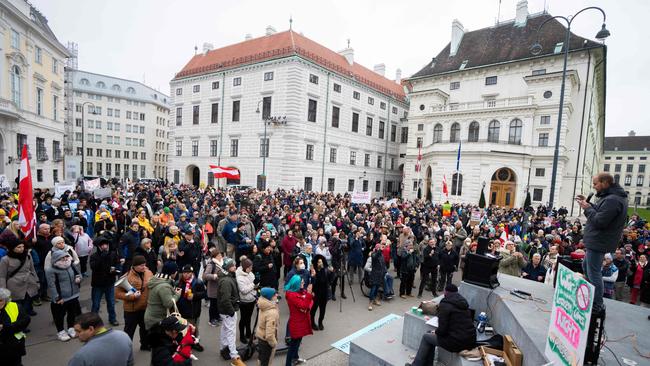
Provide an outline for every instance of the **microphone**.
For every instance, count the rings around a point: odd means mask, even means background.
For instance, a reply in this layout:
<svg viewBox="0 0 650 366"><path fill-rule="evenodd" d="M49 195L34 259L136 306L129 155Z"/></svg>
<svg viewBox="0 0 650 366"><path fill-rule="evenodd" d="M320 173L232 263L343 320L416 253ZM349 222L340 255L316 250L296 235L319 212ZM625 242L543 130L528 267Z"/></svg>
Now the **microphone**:
<svg viewBox="0 0 650 366"><path fill-rule="evenodd" d="M594 194L592 191L587 197L586 200L587 203L590 203L590 201Z"/></svg>

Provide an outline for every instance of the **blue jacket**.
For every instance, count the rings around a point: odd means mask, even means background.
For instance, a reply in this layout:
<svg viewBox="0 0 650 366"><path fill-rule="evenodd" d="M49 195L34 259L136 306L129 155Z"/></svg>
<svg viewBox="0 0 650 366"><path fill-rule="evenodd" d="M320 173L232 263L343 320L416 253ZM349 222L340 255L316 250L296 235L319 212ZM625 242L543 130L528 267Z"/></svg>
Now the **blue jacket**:
<svg viewBox="0 0 650 366"><path fill-rule="evenodd" d="M236 230L238 222L234 222L229 219L228 219L223 229L222 234L222 235L227 242L233 245L237 243L238 239Z"/></svg>

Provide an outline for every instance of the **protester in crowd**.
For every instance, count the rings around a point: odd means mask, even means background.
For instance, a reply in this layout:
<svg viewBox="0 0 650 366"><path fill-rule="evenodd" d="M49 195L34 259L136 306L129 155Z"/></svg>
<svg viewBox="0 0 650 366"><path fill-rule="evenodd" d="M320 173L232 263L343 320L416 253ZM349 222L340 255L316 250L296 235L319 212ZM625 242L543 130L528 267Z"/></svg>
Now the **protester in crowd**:
<svg viewBox="0 0 650 366"><path fill-rule="evenodd" d="M257 300L257 294L256 285L254 284L255 276L252 272L253 262L249 259L244 257L240 260L241 266L236 269L236 278L238 286L240 303L239 304L240 315L239 324L240 341L243 343L248 343L252 336L251 321L253 312L255 308L255 304Z"/></svg>
<svg viewBox="0 0 650 366"><path fill-rule="evenodd" d="M55 251L60 250L65 252L70 255L72 259L72 263L80 273L80 261L78 256L75 250L70 245L66 244L64 237L56 235L52 238L51 243L52 245L50 249L45 258L44 265L44 269L46 270L51 267L52 263L52 253Z"/></svg>
<svg viewBox="0 0 650 366"><path fill-rule="evenodd" d="M439 346L450 352L458 352L475 347L476 339L476 331L468 304L465 298L458 293L458 288L452 284L448 284L445 288L445 296L441 301L438 310L438 326L435 331L425 333L422 338L415 359L410 363L406 363L406 366L415 366L432 365L436 347Z"/></svg>
<svg viewBox="0 0 650 366"><path fill-rule="evenodd" d="M363 278L364 256L365 247L364 232L363 228L359 228L349 235L349 239L348 268L350 284L354 284L354 279L355 273L358 277L358 282L361 282ZM309 259L307 263L311 262Z"/></svg>
<svg viewBox="0 0 650 366"><path fill-rule="evenodd" d="M108 329L104 326L102 319L94 311L76 316L74 323L74 329L80 341L85 345L75 353L69 362L67 366L85 366L89 365L98 366L110 365L121 366L134 366L134 358L132 348L132 342L126 333L118 330Z"/></svg>
<svg viewBox="0 0 650 366"><path fill-rule="evenodd" d="M200 268L202 252L201 244L197 241L193 229L188 228L183 232L184 238L179 245L179 256L176 263L181 267L189 265L193 268L195 277L197 276Z"/></svg>
<svg viewBox="0 0 650 366"><path fill-rule="evenodd" d="M499 273L502 273L517 277L521 277L521 270L526 264L524 257L522 253L515 250L515 245L512 241L507 241L504 249L500 251L502 258L499 264Z"/></svg>
<svg viewBox="0 0 650 366"><path fill-rule="evenodd" d="M401 279L399 292L401 298L406 299L406 297L412 297L412 291L414 283L415 274L419 264L420 259L418 253L414 248L413 244L410 240L406 240L403 245L399 250L399 256L401 260L400 275Z"/></svg>
<svg viewBox="0 0 650 366"><path fill-rule="evenodd" d="M158 259L158 255L153 247L153 240L149 238L143 238L141 242L140 246L136 248L135 253L136 256L141 256L145 258L146 267L153 273L157 272L159 267L163 263Z"/></svg>
<svg viewBox="0 0 650 366"><path fill-rule="evenodd" d="M601 270L604 284L604 297L610 299L614 298L615 286L616 279L618 278L618 269L613 263L613 259L611 253L606 253L603 262Z"/></svg>
<svg viewBox="0 0 650 366"><path fill-rule="evenodd" d="M309 285L303 290L303 280L298 276L293 276L285 287L285 294L289 310L289 315L288 328L291 339L289 345L289 349L287 353L285 365L290 366L298 364L307 362L299 357L299 348L303 337L313 334L311 326L310 311L313 302L312 285Z"/></svg>
<svg viewBox="0 0 650 366"><path fill-rule="evenodd" d="M119 259L116 253L109 250L109 241L104 236L97 239L98 250L90 257L90 265L92 272L91 284L92 288L91 294L92 302L92 312L99 313L102 296L106 301L109 323L114 326L120 325L117 321L115 310L115 301L114 284L116 280L116 276L120 274L117 269L119 264Z"/></svg>
<svg viewBox="0 0 650 366"><path fill-rule="evenodd" d="M442 291L447 284L451 284L454 272L456 272L459 262L459 258L458 254L454 248L454 244L450 241L446 241L444 249L439 252L440 274L440 280L438 283L438 291Z"/></svg>
<svg viewBox="0 0 650 366"><path fill-rule="evenodd" d="M595 203L587 202L586 198L580 195L576 198L578 205L582 208L587 220L584 231L583 239L586 249L586 253L583 263L583 268L587 279L594 287L594 297L592 311L596 315L604 313L605 309L603 299L602 263L605 254L613 252L617 246L617 241L621 236L626 220L628 204L627 194L609 173L601 173L593 177L593 188L597 191L596 196L600 199Z"/></svg>
<svg viewBox="0 0 650 366"><path fill-rule="evenodd" d="M177 305L180 315L194 326L194 334L196 337L196 341L193 345L192 348L200 352L204 350L203 346L199 343L199 325L201 310L201 301L205 298L206 292L206 288L202 281L194 276L194 270L191 265L186 264L183 268L177 286L181 290Z"/></svg>
<svg viewBox="0 0 650 366"><path fill-rule="evenodd" d="M130 268L133 256L135 255L135 250L140 244L141 240L140 229L140 225L137 219L134 219L129 226L129 230L124 233L121 237L119 247L120 251L119 252L120 257L124 259L123 267L123 271L126 271Z"/></svg>
<svg viewBox="0 0 650 366"><path fill-rule="evenodd" d="M92 252L93 248L93 241L87 233L85 233L83 227L80 225L74 225L71 229L72 234L74 241L74 249L78 256L80 261L80 271L84 277L88 276L87 272L87 268L88 260Z"/></svg>
<svg viewBox="0 0 650 366"><path fill-rule="evenodd" d="M265 287L260 290L260 297L256 303L259 309L258 318L258 322L255 334L258 341L258 360L260 366L266 366L271 365L275 352L278 340L278 328L279 320L278 297L275 289L269 287Z"/></svg>
<svg viewBox="0 0 650 366"><path fill-rule="evenodd" d="M230 258L226 258L222 268L228 273L219 277L218 288L218 306L219 312L222 322L220 336L221 351L222 355L228 355L228 358L232 360L231 365L236 366L244 365L238 353L236 346L237 313L240 304L239 291L235 273L236 269L235 261Z"/></svg>
<svg viewBox="0 0 650 366"><path fill-rule="evenodd" d="M149 292L147 300L147 304L144 316L145 327L148 331L157 323L166 317L169 311L174 310L176 301L180 298L181 288L174 288L174 281L177 275L178 268L175 262L169 261L163 265L161 272L157 274L151 279L147 285Z"/></svg>
<svg viewBox="0 0 650 366"><path fill-rule="evenodd" d="M433 297L437 297L436 289L437 289L438 266L439 262L438 255L436 249L436 238L429 238L427 244L422 251L422 258L420 268L420 282L418 292L418 298L421 298L424 290L428 282L430 282L430 287Z"/></svg>
<svg viewBox="0 0 650 366"><path fill-rule="evenodd" d="M76 337L74 326L75 317L81 313L81 309L79 301L79 288L81 281L81 275L79 271L73 263L72 257L65 250L57 250L51 253L51 267L46 269L46 275L50 293L51 303L51 311L57 331L57 336L59 340L65 342ZM67 315L67 332L64 327L64 319Z"/></svg>
<svg viewBox="0 0 650 366"><path fill-rule="evenodd" d="M274 248L270 244L262 243L261 251L255 256L253 270L256 276L259 280L259 287L267 287L278 288L278 280L277 273L275 269L275 261L272 253Z"/></svg>
<svg viewBox="0 0 650 366"><path fill-rule="evenodd" d="M149 291L147 286L154 274L146 267L146 259L142 256L136 255L133 260L131 269L127 272L124 278L132 288L132 290L127 290L122 286L115 286L115 297L123 301L124 317L124 330L132 341L135 333L136 327L139 327L140 343L140 350L147 351L152 350L147 343L147 334L144 321L144 317Z"/></svg>
<svg viewBox="0 0 650 366"><path fill-rule="evenodd" d="M3 244L7 250L7 254L0 261L0 288L6 288L11 292L13 301L19 304L30 317L37 315L32 306L32 299L37 297L40 287L37 273L32 258L32 256L26 248L25 244L16 237L16 240L4 240ZM13 229L11 227L4 232L8 232L14 237Z"/></svg>
<svg viewBox="0 0 650 366"><path fill-rule="evenodd" d="M31 320L25 310L16 302L12 301L10 290L0 287L0 355L2 355L3 364L9 366L22 366L22 357L26 355L25 340L25 332Z"/></svg>
<svg viewBox="0 0 650 366"><path fill-rule="evenodd" d="M546 273L546 268L541 265L541 255L538 253L534 253L532 257L530 262L524 267L521 274L523 278L534 281L540 282L544 282Z"/></svg>
<svg viewBox="0 0 650 366"><path fill-rule="evenodd" d="M615 252L615 256L613 260L613 265L618 269L617 273L617 277L614 286L614 298L618 301L623 301L627 276L630 270L630 263L625 257L624 251L621 249L617 249Z"/></svg>
<svg viewBox="0 0 650 366"><path fill-rule="evenodd" d="M323 322L325 317L327 303L331 296L331 289L330 284L334 279L334 274L330 269L324 256L320 255L316 255L313 259L313 263L310 272L310 283L314 286L312 287L313 295L313 304L310 311L311 321L311 326L313 330L324 330ZM315 318L317 310L319 311L318 323L316 323ZM303 277L303 284L305 283Z"/></svg>
<svg viewBox="0 0 650 366"><path fill-rule="evenodd" d="M151 366L192 366L192 357L191 348L194 343L192 336L192 326L184 324L175 316L169 316L154 324L151 328L148 341L152 348L151 357ZM182 331L187 331L184 336Z"/></svg>
<svg viewBox="0 0 650 366"><path fill-rule="evenodd" d="M210 258L207 262L202 277L207 289L207 297L209 301L209 324L212 326L218 326L220 322L220 318L218 310L218 304L217 300L218 292L218 280L220 276L227 273L222 269L223 261L223 254L217 247L213 247L209 251Z"/></svg>

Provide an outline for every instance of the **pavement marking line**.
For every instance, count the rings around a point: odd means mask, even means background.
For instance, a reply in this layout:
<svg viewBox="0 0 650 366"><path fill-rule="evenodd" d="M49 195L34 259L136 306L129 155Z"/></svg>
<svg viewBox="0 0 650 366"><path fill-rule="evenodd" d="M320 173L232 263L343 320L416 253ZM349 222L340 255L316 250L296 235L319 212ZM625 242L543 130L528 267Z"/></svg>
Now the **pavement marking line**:
<svg viewBox="0 0 650 366"><path fill-rule="evenodd" d="M349 355L350 345L351 341L363 335L371 332L382 327L395 320L402 318L402 317L392 313L376 321L352 334L332 344L331 346Z"/></svg>

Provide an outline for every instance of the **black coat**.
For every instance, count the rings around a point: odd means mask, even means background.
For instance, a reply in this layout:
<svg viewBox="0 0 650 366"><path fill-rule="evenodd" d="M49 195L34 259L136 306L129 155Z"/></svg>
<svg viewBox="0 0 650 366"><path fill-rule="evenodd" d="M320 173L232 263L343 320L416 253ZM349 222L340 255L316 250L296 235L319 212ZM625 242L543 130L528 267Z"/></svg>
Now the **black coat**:
<svg viewBox="0 0 650 366"><path fill-rule="evenodd" d="M449 251L445 248L439 253L440 269L441 272L452 272L456 271L459 260L458 254L453 248Z"/></svg>
<svg viewBox="0 0 650 366"><path fill-rule="evenodd" d="M315 299L319 300L328 298L328 294L331 290L331 284L334 280L334 273L328 269L328 263L324 256L320 255L315 255L312 261L312 267L316 272L315 276L311 277L312 288ZM323 269L318 269L317 265L318 259L322 259L323 263Z"/></svg>
<svg viewBox="0 0 650 366"><path fill-rule="evenodd" d="M2 325L2 329L0 329L0 354L4 358L15 358L9 356L23 356L26 354L25 347L25 340L24 336L21 340L16 339L14 335L15 333L23 331L27 328L30 322L30 318L22 307L18 305L19 310L17 320L13 323L11 323L10 319L5 309L0 310L0 324Z"/></svg>
<svg viewBox="0 0 650 366"><path fill-rule="evenodd" d="M220 315L221 314L232 316L239 310L239 291L237 282L235 277L235 273L230 272L226 275L219 277L218 283L217 307Z"/></svg>
<svg viewBox="0 0 650 366"><path fill-rule="evenodd" d="M640 287L640 301L647 304L650 304L650 265L646 265L644 270L642 279Z"/></svg>
<svg viewBox="0 0 650 366"><path fill-rule="evenodd" d="M140 236L138 232L128 229L122 236L120 240L119 251L120 255L127 260L132 260L135 253L135 249L140 246Z"/></svg>
<svg viewBox="0 0 650 366"><path fill-rule="evenodd" d="M452 352L458 352L475 347L476 339L476 332L468 303L458 292L454 293L448 293L441 301L438 310L439 325L436 332L439 345L446 350Z"/></svg>
<svg viewBox="0 0 650 366"><path fill-rule="evenodd" d="M271 287L276 288L278 283L278 279L277 274L275 267L274 258L272 254L266 255L263 253L256 255L254 261L253 270L255 273L257 279L259 279L259 283L260 287ZM268 264L273 264L273 268L269 268Z"/></svg>
<svg viewBox="0 0 650 366"><path fill-rule="evenodd" d="M181 267L188 264L192 266L196 270L200 263L201 253L201 248L200 244L196 241L191 243L183 239L180 244L178 248L180 253L181 250L184 254L183 256L179 256L177 260L178 266Z"/></svg>
<svg viewBox="0 0 650 366"><path fill-rule="evenodd" d="M149 343L152 349L151 356L151 366L192 366L192 360L188 359L181 363L174 363L172 358L178 346L179 342L173 340L168 336L165 333L157 324L151 330L148 337ZM179 333L179 335L178 341L183 338Z"/></svg>
<svg viewBox="0 0 650 366"><path fill-rule="evenodd" d="M382 252L379 249L371 253L371 264L372 268L369 275L369 281L371 286L382 286L384 282L384 278L387 271L386 266Z"/></svg>
<svg viewBox="0 0 650 366"><path fill-rule="evenodd" d="M430 247L428 244L423 250L421 268L430 270L437 269L438 263L439 265L439 260L438 256L436 252L437 247Z"/></svg>
<svg viewBox="0 0 650 366"><path fill-rule="evenodd" d="M584 228L584 234L583 241L587 249L603 253L613 252L616 248L626 222L628 203L628 198L627 194L621 186L615 183L613 185L596 195L599 199L584 210L584 214L587 218L587 222Z"/></svg>
<svg viewBox="0 0 650 366"><path fill-rule="evenodd" d="M185 286L184 281L180 281L175 285L181 289L181 294L179 299L177 302L177 306L181 316L187 319L196 319L200 317L201 311L201 300L206 297L206 288L203 282L199 279L193 278L191 286L193 296L191 301L187 299L185 293Z"/></svg>
<svg viewBox="0 0 650 366"><path fill-rule="evenodd" d="M117 272L111 272L110 267L117 267L119 262L118 255L114 252L109 250L105 252L98 250L90 256L90 266L92 270L91 287L104 287L113 286L116 280Z"/></svg>
<svg viewBox="0 0 650 366"><path fill-rule="evenodd" d="M157 267L158 257L157 253L153 248L147 252L147 251L140 246L135 249L135 255L140 255L144 257L145 257L146 263L147 268L153 273L157 273Z"/></svg>

